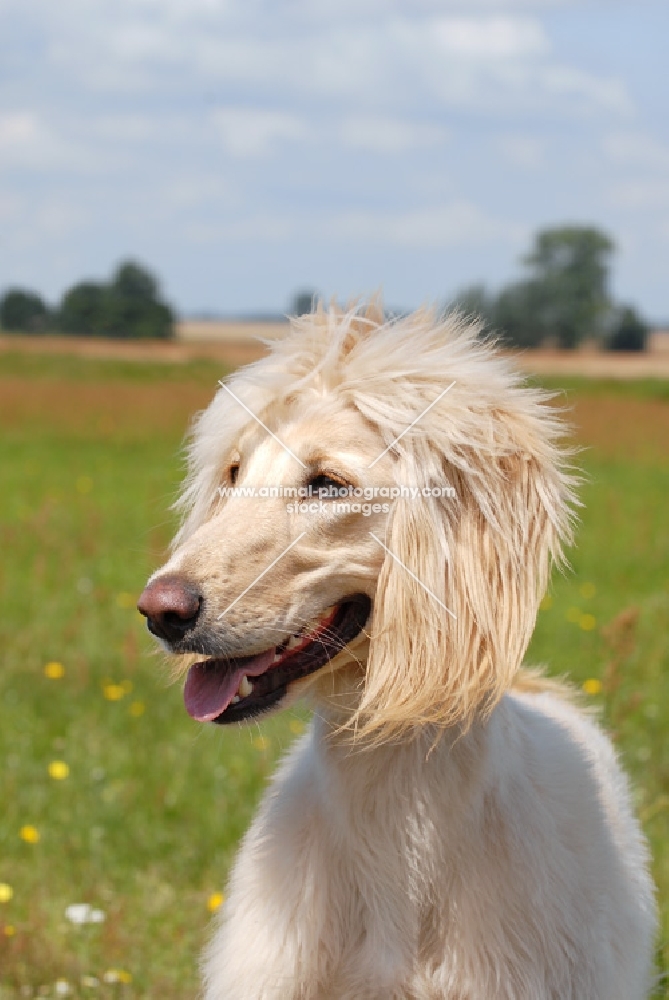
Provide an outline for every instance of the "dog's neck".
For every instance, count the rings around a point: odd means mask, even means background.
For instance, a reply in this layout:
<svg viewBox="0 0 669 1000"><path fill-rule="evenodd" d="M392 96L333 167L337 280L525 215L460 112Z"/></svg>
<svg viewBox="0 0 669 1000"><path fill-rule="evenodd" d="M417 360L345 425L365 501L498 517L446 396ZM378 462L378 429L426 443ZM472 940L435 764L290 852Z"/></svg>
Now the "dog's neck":
<svg viewBox="0 0 669 1000"><path fill-rule="evenodd" d="M452 803L447 813L453 840L462 837L474 810L480 808L490 772L490 744L488 733L491 721L477 722L465 733L446 730L439 732L433 727L417 728L411 735L374 745L356 743L353 732L342 728L324 712L315 716L313 726L313 745L318 769L323 808L343 832L349 822L355 830L360 816L347 814L354 805L356 812L364 802L366 815L376 817L382 829L385 817L413 815L419 824L421 816L433 812L432 799ZM380 836L392 835L392 831L379 829Z"/></svg>

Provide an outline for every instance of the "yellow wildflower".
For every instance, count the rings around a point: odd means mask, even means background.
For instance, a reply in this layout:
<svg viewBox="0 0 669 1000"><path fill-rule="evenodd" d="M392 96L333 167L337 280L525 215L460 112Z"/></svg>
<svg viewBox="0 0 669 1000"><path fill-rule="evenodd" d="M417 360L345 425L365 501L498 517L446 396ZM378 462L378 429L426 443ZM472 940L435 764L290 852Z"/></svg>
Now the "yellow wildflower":
<svg viewBox="0 0 669 1000"><path fill-rule="evenodd" d="M304 732L305 726L302 720L298 719L292 719L289 724L290 731L295 735L299 735Z"/></svg>
<svg viewBox="0 0 669 1000"><path fill-rule="evenodd" d="M256 749L260 751L264 751L268 749L269 745L269 740L264 736L260 736L253 740L253 745Z"/></svg>
<svg viewBox="0 0 669 1000"><path fill-rule="evenodd" d="M602 691L602 681L596 678L589 678L582 685L584 691L589 695L599 695Z"/></svg>
<svg viewBox="0 0 669 1000"><path fill-rule="evenodd" d="M208 898L207 903L207 907L209 911L213 913L220 907L224 900L224 895L220 892L216 892L211 894Z"/></svg>
<svg viewBox="0 0 669 1000"><path fill-rule="evenodd" d="M64 780L69 776L70 770L69 766L65 761L56 760L49 763L48 768L48 772L50 777L55 780Z"/></svg>
<svg viewBox="0 0 669 1000"><path fill-rule="evenodd" d="M134 717L137 718L144 714L145 710L145 706L142 701L136 700L131 703L129 707L129 714Z"/></svg>
<svg viewBox="0 0 669 1000"><path fill-rule="evenodd" d="M4 926L4 935L8 937L15 936L16 930L14 926L10 924Z"/></svg>
<svg viewBox="0 0 669 1000"><path fill-rule="evenodd" d="M86 475L82 475L77 478L76 485L77 491L81 494L86 494L90 492L93 486L93 482L90 476Z"/></svg>
<svg viewBox="0 0 669 1000"><path fill-rule="evenodd" d="M595 585L590 582L586 582L581 585L580 589L580 593L583 598L588 599L594 597L596 593L596 589Z"/></svg>
<svg viewBox="0 0 669 1000"><path fill-rule="evenodd" d="M0 903L7 903L12 899L13 895L13 888L9 885L5 883L0 883Z"/></svg>
<svg viewBox="0 0 669 1000"><path fill-rule="evenodd" d="M110 701L117 701L122 699L126 693L124 688L121 684L111 683L112 682L104 684L103 689L103 694L106 699Z"/></svg>
<svg viewBox="0 0 669 1000"><path fill-rule="evenodd" d="M52 679L59 679L63 677L65 673L64 667L61 662L51 661L46 664L44 668L44 673L47 678Z"/></svg>
<svg viewBox="0 0 669 1000"><path fill-rule="evenodd" d="M579 622L580 628L585 631L589 631L593 630L596 626L596 618L591 614L584 614L580 616Z"/></svg>
<svg viewBox="0 0 669 1000"><path fill-rule="evenodd" d="M30 844L36 844L40 839L40 833L33 825L27 824L22 826L19 832L21 839Z"/></svg>

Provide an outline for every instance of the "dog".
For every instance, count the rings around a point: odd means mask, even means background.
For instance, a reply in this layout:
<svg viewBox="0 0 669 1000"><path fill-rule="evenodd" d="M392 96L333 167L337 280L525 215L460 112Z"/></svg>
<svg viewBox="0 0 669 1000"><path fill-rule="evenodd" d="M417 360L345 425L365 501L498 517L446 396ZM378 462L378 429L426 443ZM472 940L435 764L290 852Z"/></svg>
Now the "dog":
<svg viewBox="0 0 669 1000"><path fill-rule="evenodd" d="M547 392L529 386L471 318L425 310L387 322L377 302L364 309L323 308L292 321L290 332L262 359L230 376L194 425L179 529L170 559L150 580L138 604L151 630L184 666L186 710L198 721L238 723L306 697L313 708L313 722L282 763L240 848L218 925L202 961L205 1000L643 1000L652 988L656 909L647 846L632 809L630 791L609 739L569 689L521 666L553 564L561 565L573 534L578 480L561 417Z"/></svg>

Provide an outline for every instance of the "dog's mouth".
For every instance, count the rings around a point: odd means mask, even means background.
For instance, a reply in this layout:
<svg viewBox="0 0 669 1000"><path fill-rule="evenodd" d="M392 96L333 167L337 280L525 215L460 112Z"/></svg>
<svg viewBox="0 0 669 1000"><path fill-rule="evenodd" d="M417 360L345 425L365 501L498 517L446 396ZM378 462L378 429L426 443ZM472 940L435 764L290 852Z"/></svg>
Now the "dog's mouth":
<svg viewBox="0 0 669 1000"><path fill-rule="evenodd" d="M355 595L326 610L319 618L306 624L297 634L289 636L281 644L256 655L240 658L212 658L196 663L189 669L184 690L184 700L187 711L195 720L223 724L242 721L268 710L283 699L292 683L317 671L334 659L364 628L371 610L371 599L365 595Z"/></svg>

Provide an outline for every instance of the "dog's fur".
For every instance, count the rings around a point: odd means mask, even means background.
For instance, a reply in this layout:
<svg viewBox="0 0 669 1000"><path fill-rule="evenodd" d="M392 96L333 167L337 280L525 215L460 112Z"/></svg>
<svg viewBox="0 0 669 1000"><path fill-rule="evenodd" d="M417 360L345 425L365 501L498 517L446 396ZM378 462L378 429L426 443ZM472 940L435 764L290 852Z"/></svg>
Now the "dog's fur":
<svg viewBox="0 0 669 1000"><path fill-rule="evenodd" d="M630 805L630 793L610 743L587 712L555 685L519 672L551 567L571 538L575 483L558 415L545 392L527 386L472 323L454 315L442 321L426 310L385 325L375 305L364 313L322 309L297 321L266 358L235 374L228 384L241 402L222 389L195 425L180 531L169 563L160 572L193 580L205 597L198 641L206 652L240 656L267 648L348 595L365 592L373 601L368 628L326 667L294 687L315 706L314 721L282 765L240 850L219 925L204 958L205 1000L643 1000L651 986L655 907L646 846ZM302 484L306 471L247 411L251 411L311 470L333 471L360 485L454 485L457 498L395 500L389 513L329 515L287 514L284 499L221 499L216 490L238 468L239 485ZM250 586L221 620L217 617ZM276 558L276 566L249 585Z"/></svg>

